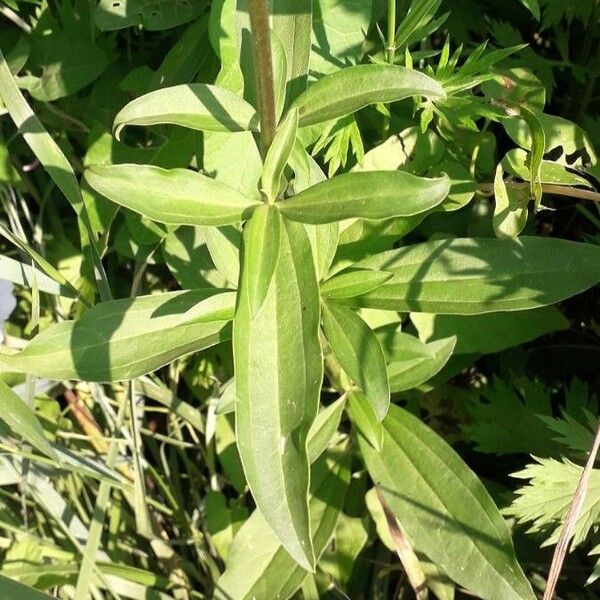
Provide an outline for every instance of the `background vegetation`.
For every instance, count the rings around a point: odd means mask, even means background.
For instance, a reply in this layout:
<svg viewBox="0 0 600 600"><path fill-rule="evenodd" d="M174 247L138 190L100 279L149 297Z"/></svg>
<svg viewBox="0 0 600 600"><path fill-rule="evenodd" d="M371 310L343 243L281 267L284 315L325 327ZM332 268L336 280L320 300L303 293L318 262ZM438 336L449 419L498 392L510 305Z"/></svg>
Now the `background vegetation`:
<svg viewBox="0 0 600 600"><path fill-rule="evenodd" d="M600 168L594 148L600 146L600 6L597 0L297 0L272 0L276 106L294 135L286 157L270 179L264 174L264 106L260 139L254 108L236 104L221 132L212 122L181 127L183 117L119 112L143 94L187 83L216 84L258 108L249 17L244 0L0 0L0 276L16 286L1 292L5 310L0 451L0 598L130 598L134 600L208 598L468 598L532 598L543 595L555 546L595 436L600 378L600 235ZM122 163L199 171L258 203L261 171L274 199L342 174L381 171L450 180L450 195L427 212L394 213L386 196L376 221L334 212L337 225L318 229L325 259L321 263L326 378L320 395L321 411L307 437L313 487L309 505L317 564L314 574L261 516L248 487L235 441L234 351L225 331L233 295L225 292L204 330L180 312L209 301L198 289L231 290L239 283L242 228L227 221L170 223L152 200L178 188L149 171L132 170L126 193L116 191L108 167ZM297 61L308 64L308 85L357 65L399 65L427 74L447 97L440 99L432 88L393 98L374 88L364 102L311 122L289 108L307 85L302 71L291 73ZM394 275L380 253L423 243L412 265L429 264L450 239L484 240L485 262L468 244L438 261L442 281L471 268L503 279L504 290L494 299L455 281L449 293L427 287L383 312L363 298L347 309L348 299L372 295ZM555 598L596 598L599 572L600 471L593 467ZM353 327L379 347L392 404L383 426L377 421L377 359L354 354ZM331 104L368 88L362 79L316 94ZM127 357L136 353L149 359L133 376ZM20 355L27 342L57 323L52 333ZM169 311L164 294L188 289ZM166 96L166 107L185 99L179 87ZM83 337L60 338L74 320ZM381 178L372 180L372 191L383 189ZM336 194L351 196L354 183ZM164 319L153 330L150 315Z"/></svg>

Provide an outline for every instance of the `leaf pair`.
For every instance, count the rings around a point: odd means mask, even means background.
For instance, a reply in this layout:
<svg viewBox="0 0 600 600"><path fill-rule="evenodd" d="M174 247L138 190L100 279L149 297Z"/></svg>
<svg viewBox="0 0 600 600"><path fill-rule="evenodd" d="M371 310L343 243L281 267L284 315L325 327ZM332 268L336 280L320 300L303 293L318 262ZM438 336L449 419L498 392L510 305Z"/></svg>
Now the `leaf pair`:
<svg viewBox="0 0 600 600"><path fill-rule="evenodd" d="M217 226L235 223L248 219L260 203L241 194L230 186L199 173L183 169L166 170L158 167L126 164L122 165L92 167L86 173L86 178L91 187L114 202L159 222L175 225L194 225ZM448 177L430 179L417 177L409 173L397 172L371 172L346 174L317 184L278 204L280 210L289 219L308 224L330 223L349 218L378 219L413 215L425 212L441 203L450 190ZM272 164L268 160L263 178L263 187L272 202L278 196L284 161L274 158Z"/></svg>
<svg viewBox="0 0 600 600"><path fill-rule="evenodd" d="M444 98L445 92L441 85L428 76L416 71L396 66L371 64L346 68L324 77L314 83L295 100L293 107L298 110L300 127L311 125L348 115L370 104L392 102L415 96L424 96L430 98ZM235 94L221 87L207 84L185 84L153 91L132 101L118 113L114 125L117 137L127 125L148 126L162 124L173 124L204 131L257 131L259 122L257 113L250 104Z"/></svg>

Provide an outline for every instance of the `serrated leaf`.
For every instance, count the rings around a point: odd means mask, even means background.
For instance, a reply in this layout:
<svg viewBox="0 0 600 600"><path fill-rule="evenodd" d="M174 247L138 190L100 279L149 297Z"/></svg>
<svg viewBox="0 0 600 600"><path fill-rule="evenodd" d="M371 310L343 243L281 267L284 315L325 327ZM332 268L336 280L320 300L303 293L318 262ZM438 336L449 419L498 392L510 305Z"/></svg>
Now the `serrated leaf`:
<svg viewBox="0 0 600 600"><path fill-rule="evenodd" d="M206 84L183 84L156 90L137 98L125 106L117 115L113 124L115 136L119 139L123 128L127 126L150 126L160 124L171 124L201 131L257 131L259 122L255 109L242 98L223 88Z"/></svg>
<svg viewBox="0 0 600 600"><path fill-rule="evenodd" d="M276 208L267 208L273 219L280 219L279 248L271 249L278 257L263 302L258 306L250 300L252 291L249 287L256 278L266 280L266 274L251 273L246 265L262 265L271 272L270 262L255 259L261 248L245 243L239 300L234 322L234 351L237 401L236 408L236 430L239 450L247 480L259 510L293 558L307 569L314 569L314 555L311 540L307 498L309 483L307 435L316 416L323 369L318 331L320 318L318 289L310 244L302 226L281 218ZM268 240L259 244L268 247Z"/></svg>
<svg viewBox="0 0 600 600"><path fill-rule="evenodd" d="M359 438L360 448L371 478L379 487L395 515L402 524L413 546L424 553L455 581L473 593L486 600L533 600L535 596L516 559L509 531L497 508L482 483L450 446L416 417L396 406L392 406L384 423L384 453L375 452L368 443Z"/></svg>
<svg viewBox="0 0 600 600"><path fill-rule="evenodd" d="M92 188L110 200L155 221L173 225L194 225L217 226L239 222L249 217L252 211L259 203L243 195L227 185L204 175L185 169L164 169L154 166L126 164L122 165L98 166L89 168L84 175Z"/></svg>
<svg viewBox="0 0 600 600"><path fill-rule="evenodd" d="M216 294L208 289L194 291L165 293L100 303L89 310L78 321L64 321L49 328L34 338L23 351L16 354L0 353L0 363L23 372L56 380L115 381L131 379L155 370L180 357L216 344L230 336L227 325L234 315L235 293Z"/></svg>
<svg viewBox="0 0 600 600"><path fill-rule="evenodd" d="M216 587L215 600L277 600L291 597L302 584L307 572L291 558L272 531L260 511L256 510L240 530L234 539L225 570ZM311 526L315 554L319 557L331 539L343 504L350 479L350 454L345 446L331 449L315 463L311 470L311 493L309 503ZM256 541L260 540L260 552L256 551Z"/></svg>
<svg viewBox="0 0 600 600"><path fill-rule="evenodd" d="M430 98L444 98L445 93L441 85L433 79L416 71L397 66L372 64L348 67L326 76L314 83L295 100L294 104L299 110L301 127L330 120L348 115L370 104L395 102L413 96L424 96Z"/></svg>
<svg viewBox="0 0 600 600"><path fill-rule="evenodd" d="M323 325L325 334L335 356L344 370L364 393L371 408L376 417L380 422L385 417L390 401L390 393L385 358L379 342L370 327L357 315L349 308L327 301L323 306Z"/></svg>
<svg viewBox="0 0 600 600"><path fill-rule="evenodd" d="M315 224L332 222L350 218L377 219L415 215L429 210L441 203L451 189L448 177L434 178L423 178L401 171L365 172L347 173L315 185L280 203L280 209L286 217L305 223Z"/></svg>
<svg viewBox="0 0 600 600"><path fill-rule="evenodd" d="M521 523L530 523L529 532L541 532L547 538L543 545L555 544L559 537L563 522L566 517L584 467L563 458L561 462L552 458L543 459L533 456L535 462L529 464L522 470L511 475L515 478L529 480L528 484L517 490L517 497L505 513L516 518ZM597 526L600 519L600 469L593 469L584 502L575 524L572 542L572 548L580 545Z"/></svg>
<svg viewBox="0 0 600 600"><path fill-rule="evenodd" d="M354 264L354 268L383 270L395 273L393 277L375 290L362 296L344 301L354 305L387 310L429 312L440 314L479 314L498 311L524 310L551 304L582 292L600 282L600 247L560 239L523 236L514 240L505 240L465 238L438 240L381 253Z"/></svg>

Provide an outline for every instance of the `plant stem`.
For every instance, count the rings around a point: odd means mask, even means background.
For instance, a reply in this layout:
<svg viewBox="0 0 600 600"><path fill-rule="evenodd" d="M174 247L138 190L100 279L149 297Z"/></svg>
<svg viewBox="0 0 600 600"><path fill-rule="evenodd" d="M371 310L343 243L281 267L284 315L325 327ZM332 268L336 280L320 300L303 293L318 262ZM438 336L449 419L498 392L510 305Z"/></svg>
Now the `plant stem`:
<svg viewBox="0 0 600 600"><path fill-rule="evenodd" d="M589 454L585 467L582 471L560 534L553 556L545 591L544 590L543 600L552 600L556 586L575 527L577 520L585 501L589 486L589 482L597 455L600 448L600 423L597 428L592 447Z"/></svg>
<svg viewBox="0 0 600 600"><path fill-rule="evenodd" d="M396 0L388 0L388 20L387 35L386 54L387 62L394 65L396 48L395 46L396 24Z"/></svg>
<svg viewBox="0 0 600 600"><path fill-rule="evenodd" d="M248 0L248 7L250 18L252 36L254 65L257 85L258 108L261 128L261 151L264 159L275 135L277 121L276 113L270 33L268 0Z"/></svg>

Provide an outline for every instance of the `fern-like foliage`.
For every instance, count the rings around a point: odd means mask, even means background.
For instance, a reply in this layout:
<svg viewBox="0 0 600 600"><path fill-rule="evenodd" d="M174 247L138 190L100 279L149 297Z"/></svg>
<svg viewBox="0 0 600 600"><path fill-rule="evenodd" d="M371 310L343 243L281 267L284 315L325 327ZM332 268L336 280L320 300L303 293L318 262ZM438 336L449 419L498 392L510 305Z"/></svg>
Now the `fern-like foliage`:
<svg viewBox="0 0 600 600"><path fill-rule="evenodd" d="M517 497L510 507L505 510L506 515L516 518L518 522L530 524L528 531L534 533L540 533L546 538L543 545L553 545L558 539L562 523L566 515L583 468L566 459L561 460L537 458L533 457L535 461L522 470L513 474L515 478L528 480L528 484L517 490ZM591 475L588 492L576 524L572 543L574 547L582 543L590 534L596 532L600 524L600 469L594 469Z"/></svg>

